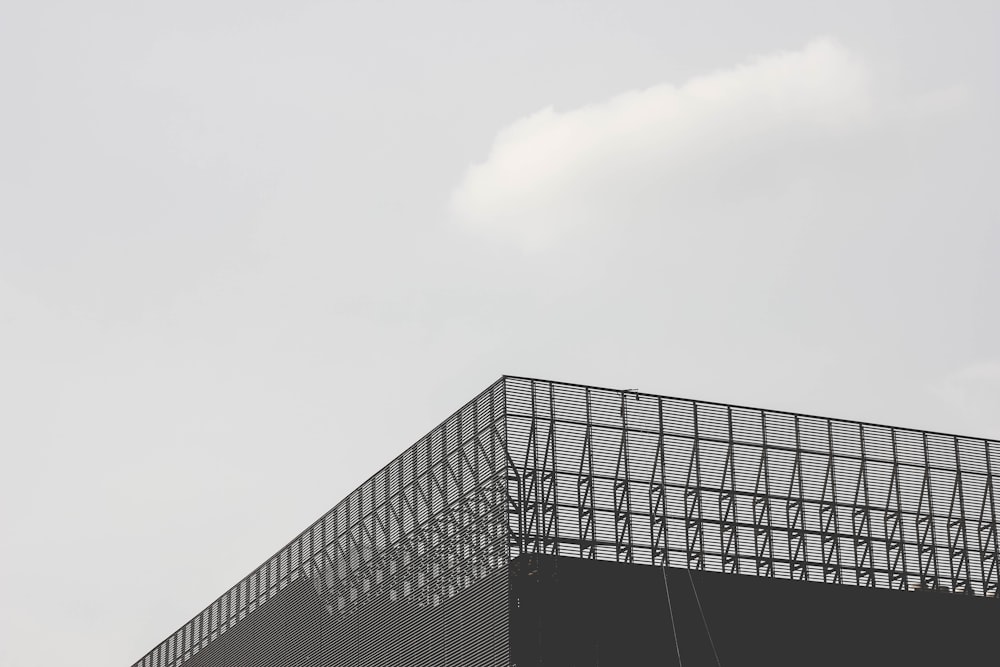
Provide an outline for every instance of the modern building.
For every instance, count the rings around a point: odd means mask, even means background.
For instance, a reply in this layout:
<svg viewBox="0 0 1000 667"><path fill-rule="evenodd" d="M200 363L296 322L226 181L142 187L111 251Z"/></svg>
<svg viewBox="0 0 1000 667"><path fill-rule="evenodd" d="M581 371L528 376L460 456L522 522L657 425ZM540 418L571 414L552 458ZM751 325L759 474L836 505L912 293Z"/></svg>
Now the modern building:
<svg viewBox="0 0 1000 667"><path fill-rule="evenodd" d="M526 378L504 376L441 423L141 659L134 667L404 666L843 665L963 665L996 663L1000 615L996 496L1000 441Z"/></svg>

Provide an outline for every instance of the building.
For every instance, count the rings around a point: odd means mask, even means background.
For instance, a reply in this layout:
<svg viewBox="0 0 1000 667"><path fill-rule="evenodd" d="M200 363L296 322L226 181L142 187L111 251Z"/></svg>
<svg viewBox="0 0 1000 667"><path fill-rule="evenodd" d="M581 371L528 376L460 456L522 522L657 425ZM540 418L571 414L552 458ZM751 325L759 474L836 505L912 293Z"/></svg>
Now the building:
<svg viewBox="0 0 1000 667"><path fill-rule="evenodd" d="M641 393L507 376L500 379L422 438L140 660L134 667L324 666L695 665L985 664L998 659L992 632L1000 626L996 475L1000 468L1000 442Z"/></svg>

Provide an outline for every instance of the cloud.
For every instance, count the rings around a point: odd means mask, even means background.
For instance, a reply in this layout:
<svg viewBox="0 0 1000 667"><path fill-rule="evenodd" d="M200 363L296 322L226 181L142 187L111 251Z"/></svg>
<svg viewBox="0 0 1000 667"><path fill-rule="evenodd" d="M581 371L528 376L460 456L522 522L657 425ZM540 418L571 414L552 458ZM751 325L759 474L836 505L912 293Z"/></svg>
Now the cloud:
<svg viewBox="0 0 1000 667"><path fill-rule="evenodd" d="M759 158L767 157L769 170L776 165L774 152L808 145L814 136L833 137L871 118L873 102L870 70L862 60L832 39L818 39L799 50L763 56L736 67L696 77L678 86L666 83L620 94L606 101L563 112L549 107L518 120L498 133L485 161L469 167L451 197L451 212L459 225L511 242L528 251L545 248L570 229L634 210L638 200L681 194L694 178L724 179L727 173L753 171Z"/></svg>

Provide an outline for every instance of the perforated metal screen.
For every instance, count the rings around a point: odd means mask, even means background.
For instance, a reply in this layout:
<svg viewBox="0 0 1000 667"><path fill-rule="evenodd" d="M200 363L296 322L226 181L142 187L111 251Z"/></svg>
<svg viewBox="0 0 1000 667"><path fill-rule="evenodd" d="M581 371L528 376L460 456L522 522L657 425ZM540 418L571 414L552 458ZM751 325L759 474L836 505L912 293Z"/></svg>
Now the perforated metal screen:
<svg viewBox="0 0 1000 667"><path fill-rule="evenodd" d="M135 663L135 667L171 667L184 663L252 618L302 579L309 579L327 616L322 626L300 628L299 634L283 641L315 642L322 635L316 664L435 665L450 652L462 658L460 665L507 665L506 518L504 511L503 383L501 379L386 466L268 560ZM203 664L276 664L273 657L251 655L237 646L225 651L205 651L214 659ZM281 623L296 625L305 603L296 606ZM482 647L474 661L464 654L469 641ZM258 651L279 654L279 647L264 641ZM463 613L475 621L462 623ZM398 653L398 663L386 658Z"/></svg>
<svg viewBox="0 0 1000 667"><path fill-rule="evenodd" d="M272 557L135 663L135 667L172 667L187 662L210 665L253 664L252 657L209 647L243 624L248 628L274 598L310 623L284 642L311 641L315 665L509 665L510 604L508 564L520 555L538 553L631 563L663 564L714 571L885 588L929 588L996 597L999 583L995 484L1000 465L1000 442L588 386L507 376L497 382L400 455Z"/></svg>
<svg viewBox="0 0 1000 667"><path fill-rule="evenodd" d="M514 479L508 484L512 553L537 552L627 562L670 565L718 571L899 589L921 587L994 597L999 587L995 474L1000 471L1000 442L640 393L509 377L506 384L508 450Z"/></svg>

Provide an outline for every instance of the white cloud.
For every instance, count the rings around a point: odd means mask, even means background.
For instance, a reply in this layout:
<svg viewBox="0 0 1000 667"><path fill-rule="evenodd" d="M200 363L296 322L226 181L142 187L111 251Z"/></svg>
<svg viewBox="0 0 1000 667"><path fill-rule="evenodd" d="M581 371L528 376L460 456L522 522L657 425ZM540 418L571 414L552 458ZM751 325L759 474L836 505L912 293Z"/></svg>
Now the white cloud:
<svg viewBox="0 0 1000 667"><path fill-rule="evenodd" d="M709 174L713 180L728 171L744 171L756 156L767 157L769 170L775 166L773 151L803 146L818 136L831 137L870 118L873 104L869 70L863 61L832 39L818 39L799 50L763 56L736 67L693 78L682 85L661 84L620 94L606 101L563 112L549 107L521 119L498 133L485 162L471 166L452 195L451 210L458 223L494 237L512 241L527 250L543 248L569 229L634 208L634 200L670 189L681 192L694 174Z"/></svg>

